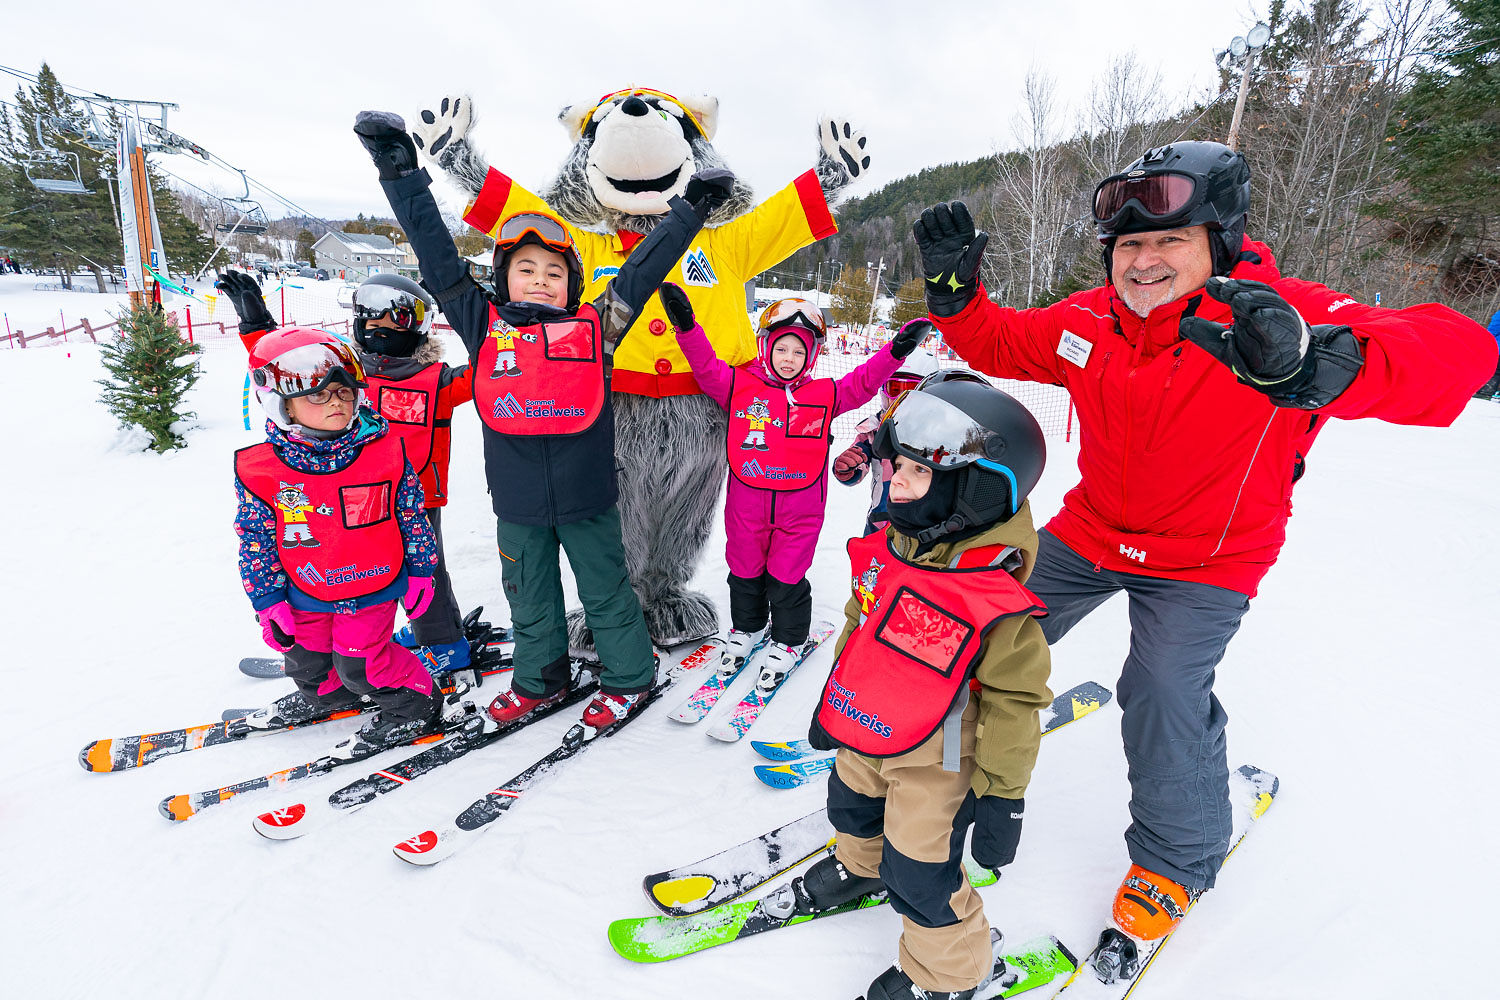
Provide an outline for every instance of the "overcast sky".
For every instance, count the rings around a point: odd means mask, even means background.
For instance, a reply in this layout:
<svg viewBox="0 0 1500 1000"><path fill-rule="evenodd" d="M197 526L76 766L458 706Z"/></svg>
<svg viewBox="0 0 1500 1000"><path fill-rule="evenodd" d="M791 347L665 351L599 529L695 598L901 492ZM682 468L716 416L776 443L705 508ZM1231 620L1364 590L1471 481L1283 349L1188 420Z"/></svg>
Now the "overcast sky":
<svg viewBox="0 0 1500 1000"><path fill-rule="evenodd" d="M1010 124L1022 105L1025 74L1032 66L1055 78L1059 101L1075 112L1110 59L1128 53L1164 79L1163 91L1179 98L1212 96L1217 86L1213 53L1250 27L1264 7L1247 1L1154 0L1150 3L970 0L766 0L752 4L570 1L294 3L283 0L219 7L167 0L136 8L85 0L60 11L47 3L9 4L0 41L0 64L34 74L44 60L68 86L119 97L176 102L169 126L319 216L388 213L371 165L349 129L360 108L395 110L409 118L450 92L472 92L479 120L475 142L489 161L533 189L548 182L571 142L555 119L559 108L629 86L647 86L676 94L709 93L721 99L717 145L733 168L767 195L816 161L815 121L824 112L850 116L868 135L873 169L853 191L861 195L930 164L974 159L1014 144ZM174 171L233 195L238 179L174 155L157 161ZM6 100L21 81L3 77ZM273 218L287 211L265 200Z"/></svg>

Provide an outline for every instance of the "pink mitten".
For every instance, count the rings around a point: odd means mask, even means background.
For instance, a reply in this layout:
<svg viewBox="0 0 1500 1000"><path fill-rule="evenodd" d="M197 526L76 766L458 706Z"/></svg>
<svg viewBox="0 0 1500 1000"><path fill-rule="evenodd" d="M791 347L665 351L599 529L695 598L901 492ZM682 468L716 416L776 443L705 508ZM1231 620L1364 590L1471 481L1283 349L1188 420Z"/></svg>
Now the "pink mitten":
<svg viewBox="0 0 1500 1000"><path fill-rule="evenodd" d="M295 627L292 608L285 600L258 612L258 619L261 625L263 640L271 649L284 653L291 649L295 641Z"/></svg>
<svg viewBox="0 0 1500 1000"><path fill-rule="evenodd" d="M852 445L833 460L833 475L842 483L849 485L856 484L862 480L869 466L869 459L861 448Z"/></svg>
<svg viewBox="0 0 1500 1000"><path fill-rule="evenodd" d="M434 587L433 578L429 576L421 577L414 576L409 577L407 590L402 602L409 619L415 619L421 617L429 607L434 597Z"/></svg>

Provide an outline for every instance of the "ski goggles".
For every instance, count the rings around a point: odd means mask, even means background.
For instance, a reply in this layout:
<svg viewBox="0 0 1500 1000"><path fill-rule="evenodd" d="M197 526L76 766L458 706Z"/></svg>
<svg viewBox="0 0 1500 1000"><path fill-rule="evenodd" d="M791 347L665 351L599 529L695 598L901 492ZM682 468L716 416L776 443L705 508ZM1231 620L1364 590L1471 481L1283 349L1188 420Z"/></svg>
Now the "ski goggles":
<svg viewBox="0 0 1500 1000"><path fill-rule="evenodd" d="M496 239L496 250L510 249L519 243L529 233L550 249L566 254L574 250L574 242L571 233L564 224L551 216L539 213L522 213L508 217L503 221Z"/></svg>
<svg viewBox="0 0 1500 1000"><path fill-rule="evenodd" d="M915 387L916 391L935 385L951 381L966 381L986 385L990 384L984 377L967 368L951 368L934 372L922 378Z"/></svg>
<svg viewBox="0 0 1500 1000"><path fill-rule="evenodd" d="M763 310L758 322L758 332L764 334L786 326L795 325L814 332L821 339L826 337L826 326L821 310L808 300L797 298L787 298L774 303Z"/></svg>
<svg viewBox="0 0 1500 1000"><path fill-rule="evenodd" d="M1108 226L1118 221L1123 214L1133 206L1136 212L1150 221L1166 223L1189 214L1197 203L1198 180L1187 174L1168 172L1141 175L1135 172L1108 177L1097 186L1093 201L1093 214L1097 223Z"/></svg>
<svg viewBox="0 0 1500 1000"><path fill-rule="evenodd" d="M366 387L363 367L353 349L343 343L316 343L299 346L287 351L252 372L252 379L258 387L272 391L285 398L309 396L337 383L355 389Z"/></svg>
<svg viewBox="0 0 1500 1000"><path fill-rule="evenodd" d="M923 380L918 376L898 375L888 379L883 385L883 390L887 398L893 400L908 391L915 389Z"/></svg>
<svg viewBox="0 0 1500 1000"><path fill-rule="evenodd" d="M993 469L1004 469L990 454L1003 452L1003 443L996 434L979 424L957 407L929 393L907 392L894 403L882 421L871 443L875 457L889 460L900 454L936 470L953 469L980 462Z"/></svg>
<svg viewBox="0 0 1500 1000"><path fill-rule="evenodd" d="M423 329L428 317L428 305L424 300L401 289L383 285L361 285L354 294L353 313L355 319L367 323L387 316L401 330L418 332Z"/></svg>

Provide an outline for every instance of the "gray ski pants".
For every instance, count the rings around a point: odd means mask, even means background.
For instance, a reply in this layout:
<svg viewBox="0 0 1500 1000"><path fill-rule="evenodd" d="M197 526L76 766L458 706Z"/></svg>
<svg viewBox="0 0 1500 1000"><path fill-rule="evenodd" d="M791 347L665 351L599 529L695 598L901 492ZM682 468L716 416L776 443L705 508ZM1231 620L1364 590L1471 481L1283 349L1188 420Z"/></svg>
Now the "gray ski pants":
<svg viewBox="0 0 1500 1000"><path fill-rule="evenodd" d="M1231 830L1225 733L1228 716L1212 692L1216 668L1250 603L1246 594L1206 584L1098 569L1045 530L1041 530L1038 557L1027 586L1049 609L1041 624L1048 642L1053 645L1081 619L1121 590L1129 596L1130 646L1116 689L1122 713L1121 727L1131 789L1131 824L1124 835L1131 861L1193 889L1211 888L1228 850Z"/></svg>

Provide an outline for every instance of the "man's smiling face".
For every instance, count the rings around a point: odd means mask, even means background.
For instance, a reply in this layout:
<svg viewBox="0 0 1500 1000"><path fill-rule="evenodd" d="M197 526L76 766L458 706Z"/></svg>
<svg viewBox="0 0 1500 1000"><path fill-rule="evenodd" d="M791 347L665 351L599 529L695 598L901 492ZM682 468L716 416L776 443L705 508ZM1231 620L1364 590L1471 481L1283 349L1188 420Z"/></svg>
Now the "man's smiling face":
<svg viewBox="0 0 1500 1000"><path fill-rule="evenodd" d="M1212 272L1212 254L1206 227L1200 225L1186 228L1126 234L1116 238L1112 256L1112 280L1120 297L1131 311L1144 318L1155 308L1203 288Z"/></svg>

